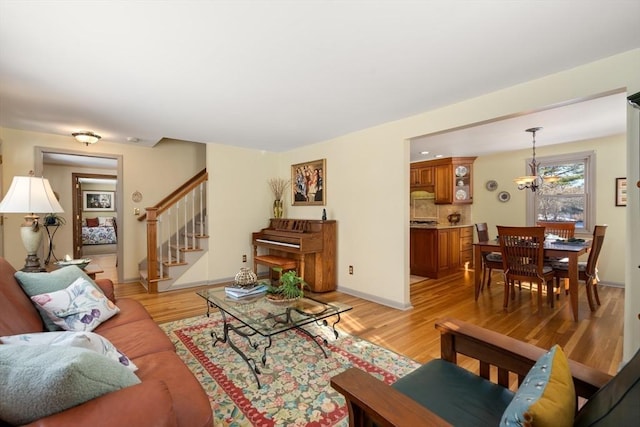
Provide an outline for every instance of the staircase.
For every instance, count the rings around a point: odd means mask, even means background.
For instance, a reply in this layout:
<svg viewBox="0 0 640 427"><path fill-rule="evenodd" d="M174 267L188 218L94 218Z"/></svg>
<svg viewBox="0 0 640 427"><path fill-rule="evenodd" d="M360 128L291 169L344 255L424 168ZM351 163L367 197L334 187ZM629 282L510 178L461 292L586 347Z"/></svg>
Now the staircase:
<svg viewBox="0 0 640 427"><path fill-rule="evenodd" d="M209 178L205 168L179 187L153 207L147 208L145 213L138 218L139 221L146 221L147 227L147 257L139 263L140 281L149 293L158 293L174 289L177 280L200 258L205 254L208 248L208 235L206 231L206 183Z"/></svg>

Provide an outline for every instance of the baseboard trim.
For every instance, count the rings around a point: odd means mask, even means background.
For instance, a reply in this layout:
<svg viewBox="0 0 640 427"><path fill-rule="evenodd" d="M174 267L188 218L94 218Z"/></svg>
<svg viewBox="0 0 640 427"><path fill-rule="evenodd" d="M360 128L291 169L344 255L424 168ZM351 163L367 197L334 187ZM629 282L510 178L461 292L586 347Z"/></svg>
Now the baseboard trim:
<svg viewBox="0 0 640 427"><path fill-rule="evenodd" d="M405 311L414 308L411 304L406 305L398 304L397 302L386 299L370 294L347 288L341 286L337 286L337 291L353 296L360 298L389 307Z"/></svg>

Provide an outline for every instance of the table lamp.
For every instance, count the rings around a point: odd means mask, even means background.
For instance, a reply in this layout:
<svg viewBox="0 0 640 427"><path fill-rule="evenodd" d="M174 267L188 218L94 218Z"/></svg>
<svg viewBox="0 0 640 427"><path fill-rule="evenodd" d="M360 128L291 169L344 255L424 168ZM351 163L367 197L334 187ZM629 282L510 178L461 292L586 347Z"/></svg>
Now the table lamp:
<svg viewBox="0 0 640 427"><path fill-rule="evenodd" d="M15 176L7 193L0 203L0 213L28 213L24 216L25 221L21 226L21 236L27 255L22 271L33 272L41 272L46 270L41 265L37 253L43 238L42 231L39 221L39 216L33 213L62 213L63 210L52 189L48 180L42 177L35 177L31 171L30 176Z"/></svg>

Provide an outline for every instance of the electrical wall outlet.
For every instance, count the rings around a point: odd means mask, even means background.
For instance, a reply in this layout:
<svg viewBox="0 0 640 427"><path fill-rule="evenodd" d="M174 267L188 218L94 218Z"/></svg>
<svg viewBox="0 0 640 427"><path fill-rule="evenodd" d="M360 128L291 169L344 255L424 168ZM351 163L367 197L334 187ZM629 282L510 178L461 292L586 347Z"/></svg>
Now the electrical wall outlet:
<svg viewBox="0 0 640 427"><path fill-rule="evenodd" d="M245 253L242 257L242 262L247 262L247 256Z"/></svg>
<svg viewBox="0 0 640 427"><path fill-rule="evenodd" d="M349 274L352 275L353 275L353 266L351 265L349 265Z"/></svg>

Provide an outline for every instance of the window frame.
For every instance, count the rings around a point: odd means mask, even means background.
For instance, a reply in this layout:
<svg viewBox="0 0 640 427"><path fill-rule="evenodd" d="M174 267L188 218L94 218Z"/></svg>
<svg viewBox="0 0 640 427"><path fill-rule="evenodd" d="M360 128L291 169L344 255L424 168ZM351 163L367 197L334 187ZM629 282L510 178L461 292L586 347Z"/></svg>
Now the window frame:
<svg viewBox="0 0 640 427"><path fill-rule="evenodd" d="M576 228L576 234L592 234L595 225L596 193L596 153L593 151L587 151L539 157L536 160L540 167L575 162L585 162L584 170L585 208L583 228ZM537 216L536 201L537 193L527 189L526 206L526 222L528 226L534 226L537 221ZM533 158L528 158L525 164L525 170L529 171L529 164Z"/></svg>

